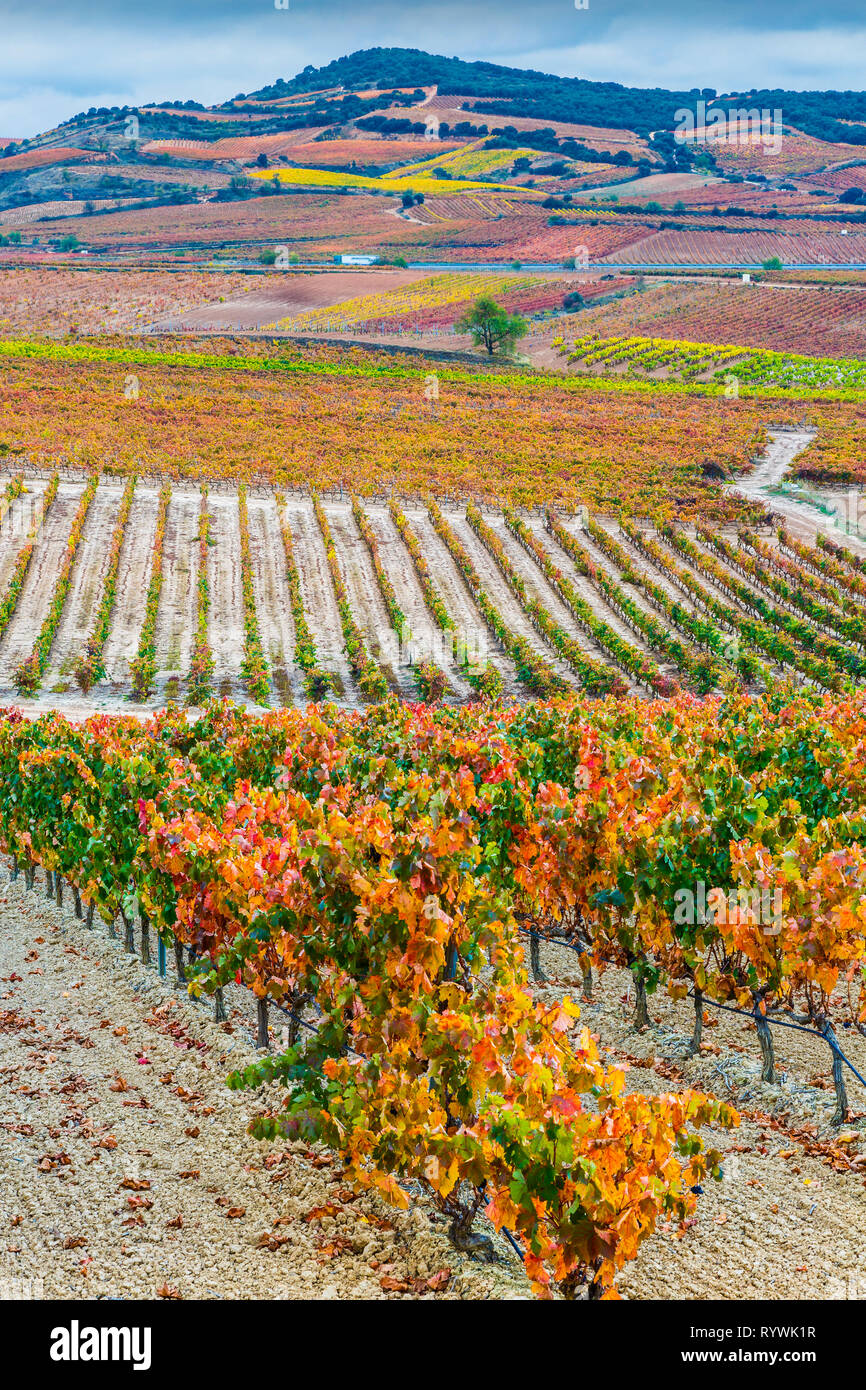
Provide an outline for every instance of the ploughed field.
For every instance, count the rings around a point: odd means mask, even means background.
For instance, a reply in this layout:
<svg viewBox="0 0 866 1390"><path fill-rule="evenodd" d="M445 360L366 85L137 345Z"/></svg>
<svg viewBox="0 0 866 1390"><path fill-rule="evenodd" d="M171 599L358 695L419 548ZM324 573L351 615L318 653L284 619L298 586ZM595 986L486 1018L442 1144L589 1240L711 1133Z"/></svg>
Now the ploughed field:
<svg viewBox="0 0 866 1390"><path fill-rule="evenodd" d="M323 497L223 485L206 489L68 472L38 478L15 473L0 483L0 703L68 710L158 707L171 700L194 705L213 695L257 705L299 705L324 697L351 708L395 694L408 701L440 699L453 705L492 695L530 699L582 689L594 695L761 690L775 677L842 694L866 678L866 579L858 567L859 543L834 541L796 526L654 526L591 513L529 511L360 499L335 491Z"/></svg>

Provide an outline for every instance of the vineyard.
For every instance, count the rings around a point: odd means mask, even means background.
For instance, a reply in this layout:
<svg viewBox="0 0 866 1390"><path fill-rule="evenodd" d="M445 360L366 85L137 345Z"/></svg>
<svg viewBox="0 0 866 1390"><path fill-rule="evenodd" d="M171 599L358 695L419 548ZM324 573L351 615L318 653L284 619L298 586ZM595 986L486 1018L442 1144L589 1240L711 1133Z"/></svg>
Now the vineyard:
<svg viewBox="0 0 866 1390"><path fill-rule="evenodd" d="M3 381L0 396L0 438L9 456L48 468L69 463L118 472L165 473L178 481L251 480L279 489L316 487L365 494L440 495L530 506L548 505L696 517L730 518L743 513L743 504L713 478L742 472L764 444L769 407L759 396L729 400L722 394L693 394L675 383L611 383L600 389L587 379L453 369L433 360L378 357L326 348L311 354L229 343L140 345L62 344L0 340ZM774 421L796 423L803 412L796 402L773 401ZM829 402L821 415L847 425L857 407Z"/></svg>
<svg viewBox="0 0 866 1390"><path fill-rule="evenodd" d="M325 308L283 319L273 326L282 330L296 332L334 331L336 324L343 331L363 331L394 332L406 327L452 326L472 301L482 295L492 295L508 309L532 312L547 308L559 308L570 285L564 279L515 274L478 274L449 272L420 280L409 286L346 300Z"/></svg>
<svg viewBox="0 0 866 1390"><path fill-rule="evenodd" d="M13 713L0 722L0 761L5 785L16 790L0 811L0 846L31 890L38 867L59 906L69 889L76 916L93 926L102 919L147 966L168 947L192 994L213 997L216 1019L226 1018L226 996L240 983L256 998L260 1044L268 1046L269 1015L287 1019L281 1055L265 1053L228 1078L236 1090L278 1081L287 1089L261 1091L250 1131L262 1139L324 1143L341 1157L343 1181L400 1209L424 1199L444 1218L458 1250L490 1248L481 1217L506 1234L536 1295L613 1297L617 1275L658 1227L689 1230L703 1185L723 1175L713 1139L740 1121L731 1105L700 1092L625 1091L622 1066L603 1059L576 1003L549 984L541 965L542 940L577 953L587 1011L608 970L631 975L638 1030L649 1027L648 1000L657 991L694 1002L694 1032L685 1053L702 1054L708 1008L740 1008L754 1026L765 1089L779 1084L771 1023L805 1017L833 1060L835 1141L816 1146L838 1171L850 1171L847 1093L836 1035L865 1019L858 982L866 952L863 920L862 746L866 725L861 696L839 701L779 692L760 701L738 694L700 704L688 698L655 704L574 698L545 705L478 707L471 715L388 703L360 716L315 708L254 718L215 704L195 724L170 711L143 725L129 719L72 725L55 714L30 722ZM696 912L682 912L695 884L712 886ZM320 1259L340 1256L323 1236ZM279 1250L275 1230L258 1243ZM713 1127L705 1147L695 1130Z"/></svg>
<svg viewBox="0 0 866 1390"><path fill-rule="evenodd" d="M595 331L603 338L626 333L648 337L741 346L808 355L861 358L866 354L866 296L862 288L730 283L713 284L675 283L654 285L640 294L580 313L581 337Z"/></svg>
<svg viewBox="0 0 866 1390"><path fill-rule="evenodd" d="M414 192L426 194L435 193L440 196L458 195L468 191L483 190L488 186L495 190L508 190L517 195L523 191L516 185L479 182L469 179L440 180L424 173L413 175L409 183L402 178L402 169L390 175L372 176L350 173L340 173L327 169L301 168L282 168L272 171L252 171L250 178L268 178L277 182L301 187L326 188L358 188L393 194L407 186Z"/></svg>
<svg viewBox="0 0 866 1390"><path fill-rule="evenodd" d="M171 700L196 706L217 695L260 705L300 705L328 694L348 708L394 696L456 705L502 693L517 699L568 693L658 695L769 690L780 682L842 695L866 680L866 592L862 579L818 544L806 546L744 504L740 527L683 527L658 519L652 528L629 519L504 508L372 501L358 497L307 498L242 487L238 490L90 476L87 481L55 473L49 480L15 475L5 486L0 534L4 540L0 579L0 698L46 701L61 708L119 708L128 700L153 707Z"/></svg>
<svg viewBox="0 0 866 1390"><path fill-rule="evenodd" d="M668 264L722 265L759 267L765 259L777 257L786 265L817 262L828 265L866 261L866 240L862 233L844 236L839 233L820 234L772 231L734 233L688 229L684 230L659 230L643 237L640 241L624 250L618 249L605 257L607 262L643 265Z"/></svg>
<svg viewBox="0 0 866 1390"><path fill-rule="evenodd" d="M238 298L250 291L250 278L234 274L202 274L135 271L119 276L113 272L47 269L40 267L18 269L0 268L0 336L15 337L25 332L54 337L135 331L170 311L179 314L216 301Z"/></svg>
<svg viewBox="0 0 866 1390"><path fill-rule="evenodd" d="M840 267L866 262L866 95L848 90L743 94L787 106L779 145L679 139L682 114L712 123L726 104L697 69L677 92L376 46L207 107L178 88L164 104L108 107L84 66L74 85L85 108L46 131L0 142L0 1181L0 1299L131 1300L514 1300L683 1302L689 1338L651 1315L635 1354L690 1361L705 1302L720 1344L728 1322L709 1301L785 1299L814 1303L866 1295L866 276ZM183 58L200 34L201 90L214 85L229 42L307 48L316 17L282 1L223 21L159 16ZM187 1343L204 1371L208 1347L276 1364L269 1343L197 1324ZM680 16L668 64L697 49ZM177 54L147 96L176 87ZM486 313L489 342L459 326Z"/></svg>
<svg viewBox="0 0 866 1390"><path fill-rule="evenodd" d="M637 336L602 337L593 332L577 338L570 347L563 346L568 362L579 363L585 368L600 368L603 372L619 368L667 377L674 376L685 382L715 378L744 388L769 386L785 389L841 394L862 392L866 383L866 364L860 359L809 356L765 350L752 351L740 346L715 342L694 342Z"/></svg>

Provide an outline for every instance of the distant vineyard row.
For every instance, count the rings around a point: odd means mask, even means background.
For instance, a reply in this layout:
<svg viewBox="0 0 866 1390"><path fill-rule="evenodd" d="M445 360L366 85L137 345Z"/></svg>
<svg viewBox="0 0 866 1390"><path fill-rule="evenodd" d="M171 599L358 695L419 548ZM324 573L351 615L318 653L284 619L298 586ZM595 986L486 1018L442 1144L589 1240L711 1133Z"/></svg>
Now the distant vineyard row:
<svg viewBox="0 0 866 1390"><path fill-rule="evenodd" d="M568 521L550 509L544 519L512 510L443 512L431 498L426 509L366 505L359 497L324 505L249 495L243 484L235 497L139 488L133 476L120 491L93 475L83 487L53 479L45 490L28 493L20 474L6 485L1 523L8 539L28 528L18 549L8 543L0 569L0 686L22 699L47 694L157 702L172 697L197 706L216 694L241 694L258 704L299 702L335 691L346 704L378 701L391 692L403 698L461 703L502 693L545 698L579 688L595 695L766 690L783 681L841 694L866 684L866 584L854 555L823 545L806 547L782 530L773 539L743 526L736 541L705 525L690 533L662 521L651 532L626 519L602 525L589 514Z"/></svg>

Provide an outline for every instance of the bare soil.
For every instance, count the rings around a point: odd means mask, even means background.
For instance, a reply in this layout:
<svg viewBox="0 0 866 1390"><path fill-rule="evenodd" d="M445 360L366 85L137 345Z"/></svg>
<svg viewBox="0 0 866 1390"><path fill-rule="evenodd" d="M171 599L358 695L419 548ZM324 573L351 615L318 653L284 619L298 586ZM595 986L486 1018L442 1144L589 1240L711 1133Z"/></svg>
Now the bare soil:
<svg viewBox="0 0 866 1390"><path fill-rule="evenodd" d="M386 509L378 507L367 507L367 512L378 541L381 556L395 590L397 601L407 620L412 636L411 646L419 661L431 659L445 672L452 694L463 700L471 697L471 688L461 674L451 646L443 639L443 635L429 614L411 557Z"/></svg>
<svg viewBox="0 0 866 1390"><path fill-rule="evenodd" d="M44 678L44 686L61 694L64 688L73 688L72 670L94 628L103 591L109 556L109 541L115 525L123 489L116 486L105 486L98 489L90 505L77 551L66 601L51 650L51 656Z"/></svg>
<svg viewBox="0 0 866 1390"><path fill-rule="evenodd" d="M309 504L289 500L286 505L286 513L292 535L294 555L305 614L317 651L320 667L338 676L344 698L340 703L359 703L344 650L340 619L323 540L313 509Z"/></svg>
<svg viewBox="0 0 866 1390"><path fill-rule="evenodd" d="M155 637L158 678L157 691L160 703L164 703L171 693L165 689L168 682L178 683L188 675L196 626L196 584L198 568L198 540L199 492L177 490L173 493L168 510L163 552L163 575L161 596L158 610Z"/></svg>
<svg viewBox="0 0 866 1390"><path fill-rule="evenodd" d="M214 689L219 694L245 703L245 692L241 683L240 671L244 652L244 614L241 569L240 532L237 496L212 493L208 501L211 518L211 545L209 549L209 569L211 598L209 620L209 641L214 660Z"/></svg>
<svg viewBox="0 0 866 1390"><path fill-rule="evenodd" d="M469 588L452 559L444 543L437 534L426 512L407 508L405 515L422 546L437 588L455 625L471 651L493 666L503 676L504 692L509 697L518 697L521 688L517 679L514 664L490 635L472 598ZM457 513L446 509L446 517L450 522Z"/></svg>
<svg viewBox="0 0 866 1390"><path fill-rule="evenodd" d="M15 610L0 644L0 700L7 704L14 701L15 695L11 677L18 664L29 656L48 608L65 551L70 530L84 487L83 483L62 483L40 531L24 584Z"/></svg>
<svg viewBox="0 0 866 1390"><path fill-rule="evenodd" d="M265 277L246 293L222 303L214 302L156 321L150 325L151 331L182 331L201 329L224 331L265 329L281 320L312 309L327 307L361 295L377 294L409 284L426 275L423 271L372 268L368 271L348 272L335 271L318 273L286 271Z"/></svg>
<svg viewBox="0 0 866 1390"><path fill-rule="evenodd" d="M261 1144L245 1135L256 1094L229 1091L223 1081L229 1070L249 1065L257 1056L251 997L233 985L228 988L229 1024L215 1025L210 1004L196 1004L108 936L103 923L91 931L74 919L70 905L58 910L39 890L27 895L0 869L0 1026L4 1061L0 1079L0 1285L5 1297L66 1298L452 1298L524 1297L527 1288L517 1261L499 1237L495 1265L478 1265L456 1251L425 1211L395 1212L374 1199L347 1194L338 1159L319 1146ZM389 1291L388 1278L413 1283L413 1292ZM442 1292L433 1293L425 1282L436 1274L445 1281Z"/></svg>
<svg viewBox="0 0 866 1390"><path fill-rule="evenodd" d="M303 702L302 675L293 658L295 634L285 570L285 561L275 501L249 497L248 503L251 557L253 565L256 607L263 650L270 669L274 703L284 705Z"/></svg>

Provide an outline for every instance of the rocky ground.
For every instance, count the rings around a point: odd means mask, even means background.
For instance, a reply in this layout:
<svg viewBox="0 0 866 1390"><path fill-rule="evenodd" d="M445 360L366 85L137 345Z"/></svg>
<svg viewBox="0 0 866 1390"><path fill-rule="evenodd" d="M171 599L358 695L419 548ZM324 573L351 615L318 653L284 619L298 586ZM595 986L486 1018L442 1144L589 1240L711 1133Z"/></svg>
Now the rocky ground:
<svg viewBox="0 0 866 1390"><path fill-rule="evenodd" d="M494 1239L495 1262L482 1263L454 1251L441 1224L419 1205L398 1213L346 1186L336 1155L301 1144L261 1144L244 1133L257 1098L225 1088L225 1074L256 1056L251 996L231 987L228 1024L215 1024L209 1003L193 1001L98 924L91 930L45 896L41 874L30 894L2 868L0 886L0 1296L50 1298L526 1298L529 1290L519 1261L500 1236ZM628 1085L646 1091L701 1087L734 1101L744 1117L737 1131L706 1136L726 1153L723 1181L709 1183L687 1228L657 1231L618 1283L627 1299L866 1297L866 1160L862 1094L851 1078L852 1121L839 1132L830 1129L829 1051L821 1040L782 1030L776 1040L780 1083L761 1084L755 1030L743 1018L708 1015L701 1057L686 1057L692 1005L654 996L649 1029L635 1032L628 977L612 969L599 979L583 1015L613 1063L629 1066ZM580 992L578 960L561 946L541 948L548 982L538 986L543 997ZM841 1042L862 1072L866 1041L848 1030Z"/></svg>

